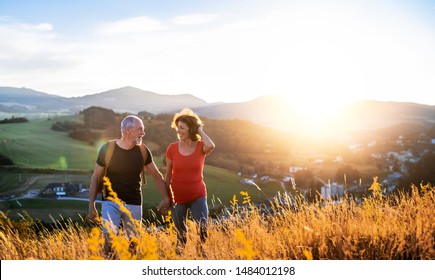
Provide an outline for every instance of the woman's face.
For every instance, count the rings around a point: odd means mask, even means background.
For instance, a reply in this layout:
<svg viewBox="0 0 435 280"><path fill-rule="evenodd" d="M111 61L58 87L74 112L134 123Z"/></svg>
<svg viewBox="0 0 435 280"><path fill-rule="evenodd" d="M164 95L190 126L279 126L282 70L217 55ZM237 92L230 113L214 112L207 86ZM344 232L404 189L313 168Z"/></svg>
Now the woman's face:
<svg viewBox="0 0 435 280"><path fill-rule="evenodd" d="M179 121L178 120L176 129L179 140L184 140L189 139L189 128L187 124L181 121Z"/></svg>

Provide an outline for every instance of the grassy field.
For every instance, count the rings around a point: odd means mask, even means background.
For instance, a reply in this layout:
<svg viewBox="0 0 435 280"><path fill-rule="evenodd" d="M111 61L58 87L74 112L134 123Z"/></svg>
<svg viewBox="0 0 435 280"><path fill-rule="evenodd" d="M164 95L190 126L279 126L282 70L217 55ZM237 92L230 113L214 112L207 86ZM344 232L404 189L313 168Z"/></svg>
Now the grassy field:
<svg viewBox="0 0 435 280"><path fill-rule="evenodd" d="M64 116L53 119L36 119L27 123L11 124L4 124L0 126L0 153L10 157L20 168L10 169L0 168L0 194L11 193L19 189L18 195L25 193L32 189L43 190L48 183L57 182L63 182L80 183L87 187L89 183L96 156L101 143L91 146L85 143L71 139L64 133L52 131L51 126L53 122L71 120L74 116ZM222 204L227 206L233 197L243 191L247 191L253 194L252 200L255 202L264 200L275 195L277 191L283 191L277 182L271 182L261 185L262 191L258 190L254 187L240 184L240 177L233 173L223 169L210 166L206 166L204 170L204 177L207 187L210 207ZM0 202L0 208L4 211L10 208L9 218L17 218L19 213L27 212L30 216L43 220L51 220L50 215L78 218L77 213L82 213L87 210L87 202L71 202L52 200L20 199L21 208L16 203ZM160 194L155 187L153 180L148 175L148 183L143 190L144 209L154 208L160 200ZM155 155L154 159L157 166L164 172L163 158ZM31 179L31 184L27 184Z"/></svg>
<svg viewBox="0 0 435 280"><path fill-rule="evenodd" d="M232 206L226 218L209 222L208 227L208 237L204 243L200 243L196 225L193 221L188 222L187 245L183 248L176 248L176 234L173 223L169 217L162 228L155 225L137 227L138 233L135 239L136 249L131 251L130 241L124 231L111 235L113 255L105 255L103 249L103 237L101 226L75 222L57 223L55 230L41 230L31 219L15 221L0 216L0 260L94 260L98 259L149 260L307 260L435 260L435 219L433 212L435 197L435 189L430 185L414 188L411 194L400 194L386 198L374 182L372 195L360 204L356 204L354 200L345 197L339 204L324 200L310 204L302 200L290 203L290 198L285 196L266 213L249 201L249 194L237 194L238 203Z"/></svg>
<svg viewBox="0 0 435 280"><path fill-rule="evenodd" d="M69 137L66 133L56 132L51 130L52 124L58 121L71 120L74 116L66 116L49 119L36 119L26 123L6 124L0 125L0 153L7 156L12 159L17 166L31 168L46 168L62 170L91 170L94 166L96 154L100 145L92 146L80 141L75 140Z"/></svg>
<svg viewBox="0 0 435 280"><path fill-rule="evenodd" d="M89 183L91 175L91 171L84 172L79 174L66 171L59 172L54 170L42 170L12 169L0 168L0 194L13 193L21 193L24 191L32 189L44 189L49 183L58 182L80 183L86 185Z"/></svg>
<svg viewBox="0 0 435 280"><path fill-rule="evenodd" d="M261 191L252 186L240 184L240 177L226 170L210 166L205 166L204 175L208 193L208 201L210 208L222 206L228 206L234 195L240 195L241 190L252 194L252 202L258 202L263 201L268 197L274 196L278 191L282 192L281 188L277 182L268 182L260 185ZM6 202L0 202L0 210L5 211L10 210L8 216L12 219L20 218L20 214L27 212L32 218L41 220L45 222L50 222L53 217L71 218L75 220L80 219L79 214L86 213L88 205L88 201L71 201L65 200L28 198L26 199L17 199L19 203L15 200L11 200ZM162 197L159 192L155 187L154 181L148 176L147 184L143 189L143 198L144 212L147 213L149 209L154 209ZM48 182L62 182L65 175L59 174L49 179L43 179L30 189L43 189ZM83 179L90 178L89 176L79 175L68 175L69 177Z"/></svg>
<svg viewBox="0 0 435 280"><path fill-rule="evenodd" d="M9 200L9 201L0 203L0 211L4 212L11 220L14 220L26 218L27 215L34 220L40 220L45 223L55 223L53 222L66 219L77 220L81 220L81 217L85 217L87 213L88 202L86 201L67 200L43 199L37 198L39 199L25 199Z"/></svg>
<svg viewBox="0 0 435 280"><path fill-rule="evenodd" d="M202 259L243 260L314 259L391 260L415 259L435 260L435 236L433 211L435 199L435 191L431 185L414 188L411 194L404 193L385 197L379 186L373 183L372 194L359 203L347 196L338 203L326 200L309 203L303 199L295 201L285 195L268 210L256 203L283 191L281 185L275 181L258 181L259 189L254 186L240 184L241 177L224 169L206 166L204 170L204 176L207 187L210 207L231 206L225 218L210 222L207 241L201 245L204 254L197 250L199 239L195 224L189 221L188 242L181 254L176 254L176 234L171 220L167 217L163 228L157 228L155 224L140 228L137 251L129 251L129 239L122 233L114 237L114 255L110 258L125 259L197 260ZM103 252L101 227L76 221L86 215L88 202L75 200L33 199L18 198L0 202L0 260L38 259L45 260L57 260L102 259L106 257ZM33 120L29 123L0 125L0 153L9 156L20 167L9 169L0 169L0 193L17 191L22 194L32 189L42 189L50 182L71 182L88 184L100 143L93 146L70 139L66 134L52 131L50 127L54 121L63 121L66 117L50 120ZM148 184L143 190L145 220L160 200L160 194L155 188L153 180L148 176ZM56 224L56 229L41 231L35 220ZM320 170L326 176L332 176L335 166ZM155 156L156 165L163 170L162 157ZM374 172L367 166L368 172Z"/></svg>

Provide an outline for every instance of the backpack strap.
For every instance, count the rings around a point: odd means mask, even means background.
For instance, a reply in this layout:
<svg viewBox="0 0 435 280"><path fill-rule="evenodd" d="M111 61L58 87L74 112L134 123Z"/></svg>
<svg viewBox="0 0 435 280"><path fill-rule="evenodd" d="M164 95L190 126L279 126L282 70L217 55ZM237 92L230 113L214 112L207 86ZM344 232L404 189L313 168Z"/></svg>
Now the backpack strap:
<svg viewBox="0 0 435 280"><path fill-rule="evenodd" d="M100 179L98 187L98 192L103 194L103 197L105 197L106 193L106 189L104 185L103 184L103 177L106 176L108 167L109 164L114 151L116 139L114 139L108 141L105 153L105 161L104 159L105 165L104 170L101 178Z"/></svg>
<svg viewBox="0 0 435 280"><path fill-rule="evenodd" d="M139 145L139 147L142 155L143 161L144 159L144 164L146 163L147 159L147 153L145 144L143 144ZM146 185L147 183L147 181L145 171L142 167L141 178L142 185Z"/></svg>
<svg viewBox="0 0 435 280"><path fill-rule="evenodd" d="M109 163L114 151L116 139L112 139L114 140L109 140L107 143L107 147L105 155L105 168L107 172L107 168L109 164Z"/></svg>

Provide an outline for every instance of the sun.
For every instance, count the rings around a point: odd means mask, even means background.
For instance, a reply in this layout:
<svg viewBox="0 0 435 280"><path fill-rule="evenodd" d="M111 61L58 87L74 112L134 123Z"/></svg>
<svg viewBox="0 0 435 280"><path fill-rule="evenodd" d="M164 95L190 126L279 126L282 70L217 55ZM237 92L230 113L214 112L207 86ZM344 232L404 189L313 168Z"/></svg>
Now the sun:
<svg viewBox="0 0 435 280"><path fill-rule="evenodd" d="M334 121L343 108L347 105L341 100L330 99L320 96L300 95L302 96L287 96L286 98L288 103L291 104L291 108L292 112L288 112L288 118L297 118L295 127L300 134L307 135L324 135L332 133L339 129Z"/></svg>
<svg viewBox="0 0 435 280"><path fill-rule="evenodd" d="M328 123L328 128L324 124L338 113L341 108L354 101L366 91L364 76L351 55L344 50L325 42L321 44L310 43L294 43L291 48L270 55L263 79L263 90L286 97L296 112L300 117L301 129L311 132L314 130L318 131L326 129L331 130L333 123Z"/></svg>
<svg viewBox="0 0 435 280"><path fill-rule="evenodd" d="M298 114L309 124L316 125L320 125L326 121L337 115L337 113L347 104L342 100L338 100L334 98L329 98L321 96L309 96L302 96L292 101L297 104L296 109Z"/></svg>

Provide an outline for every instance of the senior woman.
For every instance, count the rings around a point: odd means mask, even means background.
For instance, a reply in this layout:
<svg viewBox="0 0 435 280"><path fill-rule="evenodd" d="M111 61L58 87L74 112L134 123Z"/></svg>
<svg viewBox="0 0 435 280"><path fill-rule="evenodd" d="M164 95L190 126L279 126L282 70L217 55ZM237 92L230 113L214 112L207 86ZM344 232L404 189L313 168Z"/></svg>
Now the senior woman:
<svg viewBox="0 0 435 280"><path fill-rule="evenodd" d="M213 151L215 147L214 143L208 135L203 131L203 123L197 114L189 109L185 109L174 115L171 127L176 130L178 141L170 144L167 149L166 154L166 172L165 181L167 188L171 190L172 196L172 218L177 231L177 254L183 248L187 241L187 229L186 224L189 208L193 218L198 223L200 234L200 239L202 243L206 240L207 234L207 226L208 214L206 185L203 179L203 172L205 157Z"/></svg>

